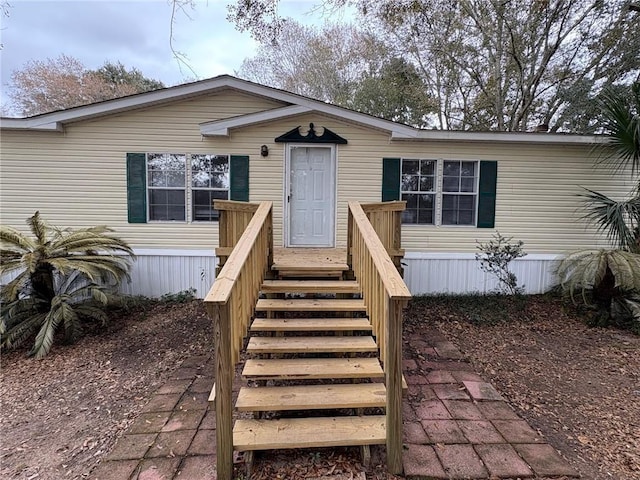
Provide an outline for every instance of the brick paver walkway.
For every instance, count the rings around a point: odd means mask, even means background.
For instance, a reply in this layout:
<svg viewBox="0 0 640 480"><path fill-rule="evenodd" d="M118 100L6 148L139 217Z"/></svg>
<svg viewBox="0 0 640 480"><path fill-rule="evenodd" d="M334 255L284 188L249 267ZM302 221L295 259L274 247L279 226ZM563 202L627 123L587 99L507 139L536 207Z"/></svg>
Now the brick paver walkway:
<svg viewBox="0 0 640 480"><path fill-rule="evenodd" d="M405 344L404 370L409 389L404 401L404 470L406 478L461 479L571 477L578 475L555 450L512 410L493 386L474 373L457 348L435 330L425 337L408 338ZM183 363L167 383L152 396L143 411L125 435L119 439L114 449L89 478L99 480L215 480L215 416L207 401L213 382L213 366L211 358L193 357Z"/></svg>
<svg viewBox="0 0 640 480"><path fill-rule="evenodd" d="M577 473L544 439L513 411L495 388L476 374L457 348L434 329L426 335L411 337L406 340L404 369L409 391L404 402L404 440L406 447L403 457L405 476L412 477L442 479L576 477Z"/></svg>

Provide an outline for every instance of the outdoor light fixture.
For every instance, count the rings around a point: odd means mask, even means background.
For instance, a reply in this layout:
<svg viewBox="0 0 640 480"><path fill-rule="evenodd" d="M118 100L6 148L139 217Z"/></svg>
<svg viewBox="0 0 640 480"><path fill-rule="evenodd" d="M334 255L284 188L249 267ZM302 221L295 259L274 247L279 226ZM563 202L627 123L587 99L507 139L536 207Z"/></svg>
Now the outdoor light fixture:
<svg viewBox="0 0 640 480"><path fill-rule="evenodd" d="M267 145L262 145L260 149L260 153L262 157L267 157L269 154L269 150Z"/></svg>

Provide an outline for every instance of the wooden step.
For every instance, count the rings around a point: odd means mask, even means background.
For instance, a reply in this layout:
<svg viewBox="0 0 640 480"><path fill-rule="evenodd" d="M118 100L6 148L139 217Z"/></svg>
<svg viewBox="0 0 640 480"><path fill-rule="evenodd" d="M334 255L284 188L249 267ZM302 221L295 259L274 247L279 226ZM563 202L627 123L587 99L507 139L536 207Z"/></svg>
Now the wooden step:
<svg viewBox="0 0 640 480"><path fill-rule="evenodd" d="M347 416L345 417L324 417L266 420L237 420L233 429L234 449L239 451L296 448L308 448L381 444L386 443L386 421L385 416Z"/></svg>
<svg viewBox="0 0 640 480"><path fill-rule="evenodd" d="M299 336L297 337L251 337L248 343L247 352L255 354L280 353L350 353L377 352L377 346L374 340L371 336Z"/></svg>
<svg viewBox="0 0 640 480"><path fill-rule="evenodd" d="M256 311L269 311L296 312L303 311L346 312L365 312L366 308L362 299L258 299L256 306Z"/></svg>
<svg viewBox="0 0 640 480"><path fill-rule="evenodd" d="M293 332L297 331L301 332L322 331L372 331L372 326L367 318L350 318L295 318L291 319L273 318L255 318L250 329L255 332L260 331L269 332Z"/></svg>
<svg viewBox="0 0 640 480"><path fill-rule="evenodd" d="M266 293L359 293L359 286L357 281L323 280L265 280L262 285L261 290Z"/></svg>
<svg viewBox="0 0 640 480"><path fill-rule="evenodd" d="M271 411L294 410L358 408L367 408L384 407L386 403L386 390L383 383L362 383L355 384L315 385L272 387L241 388L236 403L236 408L240 411Z"/></svg>
<svg viewBox="0 0 640 480"><path fill-rule="evenodd" d="M296 358L294 359L247 359L242 374L246 378L270 380L303 380L330 379L383 378L384 374L379 360L375 358Z"/></svg>
<svg viewBox="0 0 640 480"><path fill-rule="evenodd" d="M319 272L338 271L342 272L350 270L346 263L328 263L324 264L322 263L308 264L304 262L297 263L299 264L285 263L275 263L272 265L272 269L280 272L284 271L291 272L305 273L310 272Z"/></svg>

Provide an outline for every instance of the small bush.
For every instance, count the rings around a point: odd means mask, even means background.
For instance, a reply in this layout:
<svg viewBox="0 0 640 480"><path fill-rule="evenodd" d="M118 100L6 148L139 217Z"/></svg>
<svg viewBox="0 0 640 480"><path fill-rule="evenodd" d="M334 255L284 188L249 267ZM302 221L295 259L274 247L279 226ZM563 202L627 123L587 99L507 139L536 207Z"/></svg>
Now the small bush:
<svg viewBox="0 0 640 480"><path fill-rule="evenodd" d="M477 247L480 253L476 253L476 260L480 262L480 266L481 270L495 276L498 280L498 286L497 293L516 295L522 295L524 292L524 286L519 286L517 276L509 270L509 264L515 259L527 256L522 247L524 244L521 240L512 244L512 237L504 237L497 231L493 239L485 244L477 242Z"/></svg>
<svg viewBox="0 0 640 480"><path fill-rule="evenodd" d="M197 290L194 288L190 288L176 293L169 293L165 294L160 297L160 301L164 303L171 303L180 304L187 303L196 299Z"/></svg>

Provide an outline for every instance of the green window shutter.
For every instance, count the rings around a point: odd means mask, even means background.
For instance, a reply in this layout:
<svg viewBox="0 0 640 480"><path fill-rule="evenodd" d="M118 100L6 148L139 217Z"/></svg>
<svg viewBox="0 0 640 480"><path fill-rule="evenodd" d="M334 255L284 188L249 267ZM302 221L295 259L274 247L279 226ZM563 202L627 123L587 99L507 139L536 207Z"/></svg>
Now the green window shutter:
<svg viewBox="0 0 640 480"><path fill-rule="evenodd" d="M241 201L249 201L249 156L232 155L230 161L230 200Z"/></svg>
<svg viewBox="0 0 640 480"><path fill-rule="evenodd" d="M383 158L382 187L382 201L392 201L400 199L400 158Z"/></svg>
<svg viewBox="0 0 640 480"><path fill-rule="evenodd" d="M497 175L497 161L480 161L480 167L478 217L477 228L494 228L495 224L496 195Z"/></svg>
<svg viewBox="0 0 640 480"><path fill-rule="evenodd" d="M128 213L128 223L147 223L147 207L146 176L146 154L142 153L127 153L127 191Z"/></svg>

